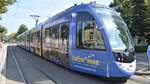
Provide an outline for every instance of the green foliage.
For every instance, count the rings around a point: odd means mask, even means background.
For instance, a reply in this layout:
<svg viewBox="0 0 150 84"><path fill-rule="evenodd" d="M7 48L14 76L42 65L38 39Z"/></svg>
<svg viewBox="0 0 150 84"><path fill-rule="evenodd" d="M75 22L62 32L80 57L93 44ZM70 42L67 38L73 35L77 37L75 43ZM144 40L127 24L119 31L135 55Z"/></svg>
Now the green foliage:
<svg viewBox="0 0 150 84"><path fill-rule="evenodd" d="M8 41L11 42L15 42L16 40L16 33L12 33L7 37L9 38Z"/></svg>
<svg viewBox="0 0 150 84"><path fill-rule="evenodd" d="M150 0L145 0L146 5L150 7Z"/></svg>
<svg viewBox="0 0 150 84"><path fill-rule="evenodd" d="M136 32L136 35L143 37L142 36L146 34L143 32L147 32L146 29L145 25L146 26L145 18L146 20L146 6L144 4L144 0L133 0L132 4L133 2L133 26L132 24L133 27L131 28L135 28L138 32Z"/></svg>
<svg viewBox="0 0 150 84"><path fill-rule="evenodd" d="M146 39L150 39L150 33L148 33L145 37Z"/></svg>
<svg viewBox="0 0 150 84"><path fill-rule="evenodd" d="M131 33L133 37L137 35L143 38L144 38L146 37L144 37L146 33L150 32L150 5L147 5L145 4L146 0L114 0L113 4L112 2L110 6L111 7L117 6L115 7L117 7L117 11L121 13L121 15L127 24ZM147 2L148 4L148 0L147 0ZM145 39L141 39L143 40Z"/></svg>
<svg viewBox="0 0 150 84"><path fill-rule="evenodd" d="M7 12L7 6L12 4L17 1L15 0L0 0L0 14Z"/></svg>
<svg viewBox="0 0 150 84"><path fill-rule="evenodd" d="M145 26L144 24L145 30L145 32L148 33L149 32L150 34L150 6L147 5L146 7L145 16L145 20L144 18Z"/></svg>
<svg viewBox="0 0 150 84"><path fill-rule="evenodd" d="M116 10L121 13L121 15L127 24L127 25L129 28L130 32L133 32L131 33L133 37L134 36L136 32L137 31L133 29L135 28L131 28L132 24L133 11L132 0L114 0L113 4L112 2L110 6L111 7L113 7L117 6L117 9Z"/></svg>
<svg viewBox="0 0 150 84"><path fill-rule="evenodd" d="M0 33L2 33L6 30L5 27L1 26L0 27Z"/></svg>
<svg viewBox="0 0 150 84"><path fill-rule="evenodd" d="M23 24L21 24L16 34L16 36L28 30L27 26Z"/></svg>
<svg viewBox="0 0 150 84"><path fill-rule="evenodd" d="M142 52L147 52L147 46L135 46L135 52L144 53Z"/></svg>
<svg viewBox="0 0 150 84"><path fill-rule="evenodd" d="M7 32L7 29L4 27L0 25L0 37L1 41L3 37Z"/></svg>

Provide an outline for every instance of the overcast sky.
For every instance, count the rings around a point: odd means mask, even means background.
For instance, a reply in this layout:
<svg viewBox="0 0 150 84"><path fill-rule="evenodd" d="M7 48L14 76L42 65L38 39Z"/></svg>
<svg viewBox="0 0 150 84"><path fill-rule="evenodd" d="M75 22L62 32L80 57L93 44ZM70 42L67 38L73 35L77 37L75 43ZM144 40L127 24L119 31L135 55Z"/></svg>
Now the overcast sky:
<svg viewBox="0 0 150 84"><path fill-rule="evenodd" d="M86 3L88 3L95 0L17 0L17 3L14 4L9 6L8 8L8 12L2 15L2 20L0 20L0 25L1 25L5 26L8 30L8 34L13 33L11 32L15 32L19 29L18 28L21 24L25 24L30 30L35 24L35 20L29 16L32 15L37 15L41 16L39 20L41 22L47 20L48 18L74 5L75 3L80 4L81 2ZM107 6L114 0L96 0L97 3L102 4Z"/></svg>

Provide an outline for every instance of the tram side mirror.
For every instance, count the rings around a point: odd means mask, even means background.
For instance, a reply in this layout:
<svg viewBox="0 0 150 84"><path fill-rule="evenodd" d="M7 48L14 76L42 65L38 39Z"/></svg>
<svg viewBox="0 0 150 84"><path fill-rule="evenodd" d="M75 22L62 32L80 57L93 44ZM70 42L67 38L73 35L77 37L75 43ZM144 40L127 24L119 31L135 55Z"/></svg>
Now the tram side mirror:
<svg viewBox="0 0 150 84"><path fill-rule="evenodd" d="M78 15L75 13L70 14L72 15L72 18L76 17Z"/></svg>

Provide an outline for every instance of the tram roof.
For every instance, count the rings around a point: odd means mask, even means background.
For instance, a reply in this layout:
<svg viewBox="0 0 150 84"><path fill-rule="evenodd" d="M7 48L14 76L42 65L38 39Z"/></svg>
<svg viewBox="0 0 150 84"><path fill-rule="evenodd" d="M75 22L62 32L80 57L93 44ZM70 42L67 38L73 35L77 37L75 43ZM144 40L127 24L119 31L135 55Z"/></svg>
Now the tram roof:
<svg viewBox="0 0 150 84"><path fill-rule="evenodd" d="M19 37L26 34L27 33L29 33L29 30L26 31L18 35L17 37Z"/></svg>
<svg viewBox="0 0 150 84"><path fill-rule="evenodd" d="M49 18L47 19L49 20L47 20L41 24L46 25L53 22L54 21L62 17L67 17L67 15L68 15L72 12L74 12L74 10L80 10L80 8L91 7L96 7L100 8L113 9L106 6L99 4L94 3L90 3L86 4L82 3L78 5L74 4L76 5L73 6L55 15Z"/></svg>
<svg viewBox="0 0 150 84"><path fill-rule="evenodd" d="M99 4L94 3L90 3L86 4L82 3L78 5L76 4L73 6L55 15L49 18L47 18L49 19L44 22L40 23L36 26L31 29L32 30L27 31L26 32L30 32L31 31L31 33L34 32L38 31L43 27L41 26L46 25L54 21L55 20L60 19L58 18L65 17L63 16L70 14L71 12L75 10L79 10L80 8L85 7L87 6L88 8L88 6L101 8L112 9L112 8ZM25 34L25 31L24 33L23 33L19 35ZM67 13L68 13L68 14L67 14Z"/></svg>

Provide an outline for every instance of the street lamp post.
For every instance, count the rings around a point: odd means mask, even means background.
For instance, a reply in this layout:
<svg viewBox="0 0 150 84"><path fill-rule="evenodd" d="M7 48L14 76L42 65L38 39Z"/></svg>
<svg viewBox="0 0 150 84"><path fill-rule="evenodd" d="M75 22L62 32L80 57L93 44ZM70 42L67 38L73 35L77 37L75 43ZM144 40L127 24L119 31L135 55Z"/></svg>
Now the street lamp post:
<svg viewBox="0 0 150 84"><path fill-rule="evenodd" d="M148 70L150 70L150 44L147 49L147 53L148 65Z"/></svg>
<svg viewBox="0 0 150 84"><path fill-rule="evenodd" d="M31 15L29 16L36 20L35 26L37 26L39 19L40 16L38 15Z"/></svg>

